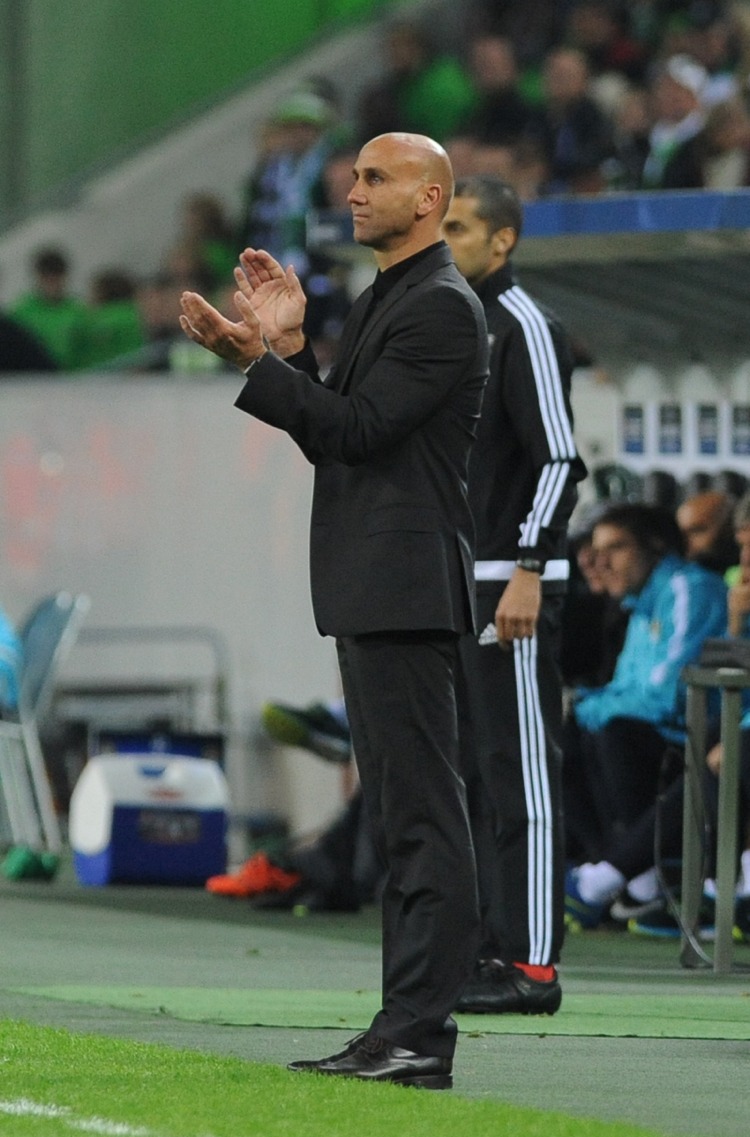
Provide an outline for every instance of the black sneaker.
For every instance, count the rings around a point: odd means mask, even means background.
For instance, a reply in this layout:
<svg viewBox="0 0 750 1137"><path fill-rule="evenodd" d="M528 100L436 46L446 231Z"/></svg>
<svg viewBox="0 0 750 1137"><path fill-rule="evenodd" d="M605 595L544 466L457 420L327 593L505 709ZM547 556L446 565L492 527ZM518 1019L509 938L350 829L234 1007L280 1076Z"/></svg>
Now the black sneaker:
<svg viewBox="0 0 750 1137"><path fill-rule="evenodd" d="M348 728L333 715L324 704L315 703L303 708L296 708L285 704L268 702L261 708L261 720L266 731L270 737L281 743L306 749L328 761L340 764L347 764L351 758L351 738Z"/></svg>
<svg viewBox="0 0 750 1137"><path fill-rule="evenodd" d="M507 965L497 960L480 961L477 972L468 983L457 1004L455 1010L462 1013L487 1014L515 1013L520 1014L553 1014L559 1009L562 999L562 992L557 975L550 981L533 980L515 965Z"/></svg>

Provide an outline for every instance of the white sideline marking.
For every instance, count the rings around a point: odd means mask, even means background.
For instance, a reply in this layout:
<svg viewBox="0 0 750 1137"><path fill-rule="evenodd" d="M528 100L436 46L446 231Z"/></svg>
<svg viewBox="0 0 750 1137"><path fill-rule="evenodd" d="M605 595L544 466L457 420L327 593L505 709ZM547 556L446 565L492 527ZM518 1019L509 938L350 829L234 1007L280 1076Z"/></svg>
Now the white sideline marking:
<svg viewBox="0 0 750 1137"><path fill-rule="evenodd" d="M14 1101L0 1101L0 1113L15 1116L31 1116L62 1120L67 1128L83 1132L98 1134L108 1137L155 1137L153 1131L140 1127L133 1127L126 1124L109 1121L100 1117L84 1118L77 1118L69 1107L45 1105L25 1099L19 1099Z"/></svg>

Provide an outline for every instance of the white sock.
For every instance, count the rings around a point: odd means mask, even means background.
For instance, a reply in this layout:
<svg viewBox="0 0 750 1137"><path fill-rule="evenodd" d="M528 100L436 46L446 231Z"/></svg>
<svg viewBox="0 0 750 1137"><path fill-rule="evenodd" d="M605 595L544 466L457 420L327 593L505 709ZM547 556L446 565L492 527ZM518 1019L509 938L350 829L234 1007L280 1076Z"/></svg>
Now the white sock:
<svg viewBox="0 0 750 1137"><path fill-rule="evenodd" d="M655 867L654 866L628 881L628 891L633 898L637 901L643 903L650 901L658 897L661 892Z"/></svg>
<svg viewBox="0 0 750 1137"><path fill-rule="evenodd" d="M588 863L581 864L576 871L577 884L580 895L584 902L590 904L605 904L615 898L625 883L625 878L623 874L608 862L602 861L594 864Z"/></svg>
<svg viewBox="0 0 750 1137"><path fill-rule="evenodd" d="M740 860L741 866L740 871L740 875L737 888L737 894L741 896L746 896L750 895L750 849L746 849L742 852Z"/></svg>

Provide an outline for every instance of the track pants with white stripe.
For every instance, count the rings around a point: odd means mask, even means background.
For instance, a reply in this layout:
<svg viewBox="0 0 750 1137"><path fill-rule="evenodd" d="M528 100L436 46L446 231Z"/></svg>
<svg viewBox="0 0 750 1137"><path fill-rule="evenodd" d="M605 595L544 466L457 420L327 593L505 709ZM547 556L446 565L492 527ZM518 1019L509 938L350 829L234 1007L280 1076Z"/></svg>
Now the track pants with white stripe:
<svg viewBox="0 0 750 1137"><path fill-rule="evenodd" d="M562 689L558 661L562 596L545 596L535 637L514 642L513 647L480 646L474 637L462 637L463 684L460 690L462 772L466 782L478 870L483 943L478 957L545 966L558 962L564 933L564 847L560 777L562 718ZM480 590L478 597L478 627L493 623L500 592Z"/></svg>

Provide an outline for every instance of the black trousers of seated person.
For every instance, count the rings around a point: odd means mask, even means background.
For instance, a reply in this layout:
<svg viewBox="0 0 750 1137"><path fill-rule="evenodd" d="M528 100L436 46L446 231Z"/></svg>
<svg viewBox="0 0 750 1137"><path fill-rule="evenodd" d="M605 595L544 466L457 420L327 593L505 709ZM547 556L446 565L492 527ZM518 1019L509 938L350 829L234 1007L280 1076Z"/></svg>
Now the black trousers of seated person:
<svg viewBox="0 0 750 1137"><path fill-rule="evenodd" d="M603 857L630 879L665 859L680 857L682 850L684 787L684 774L679 774L659 795L656 801L628 828L616 834L609 846L605 848ZM706 766L698 790L703 793L708 834L705 863L707 876L715 876L719 779ZM750 729L741 733L739 804L738 817L738 853L743 850L750 817ZM714 735L708 742L709 748L716 739Z"/></svg>
<svg viewBox="0 0 750 1137"><path fill-rule="evenodd" d="M288 867L302 874L305 887L313 891L321 908L332 911L356 911L363 905L373 901L378 891L383 875L383 867L373 845L372 828L361 788L359 786L344 808L315 842L292 851L288 859Z"/></svg>
<svg viewBox="0 0 750 1137"><path fill-rule="evenodd" d="M669 769L669 756L680 752L654 726L641 720L623 717L613 719L598 731L589 731L580 727L571 716L565 726L563 748L563 788L566 831L566 850L569 858L577 862L606 860L614 841L637 823L647 810L653 806L660 788L679 775L681 767L675 761Z"/></svg>

